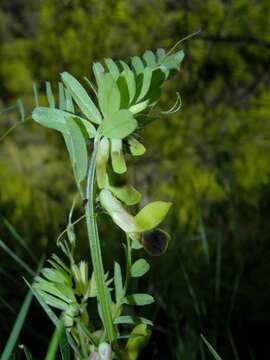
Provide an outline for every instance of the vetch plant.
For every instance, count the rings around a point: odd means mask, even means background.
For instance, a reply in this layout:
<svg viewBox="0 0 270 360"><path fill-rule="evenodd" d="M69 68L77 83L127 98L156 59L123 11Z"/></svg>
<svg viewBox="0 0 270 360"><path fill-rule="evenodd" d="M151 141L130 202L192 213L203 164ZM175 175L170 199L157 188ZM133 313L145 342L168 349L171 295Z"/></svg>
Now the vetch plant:
<svg viewBox="0 0 270 360"><path fill-rule="evenodd" d="M176 104L168 111L158 113L154 108L160 97L163 84L174 73L179 71L184 55L182 50L174 53L158 49L155 53L147 50L142 57L134 56L129 65L121 60L116 62L111 59L105 59L105 64L93 63L94 85L85 77L86 84L91 91L91 97L84 86L68 72L62 73L59 85L58 108L50 84L46 83L48 107L40 107L37 103L32 115L33 119L41 125L58 131L62 134L69 154L79 195L84 204L85 214L77 221L72 220L75 201L70 212L67 228L57 242L66 257L65 261L55 254L48 260L48 264L35 279L32 291L55 324L65 324L62 339L68 341L76 359L136 359L150 338L152 322L139 316L130 315L128 308L135 305L140 306L151 304L154 300L150 294L129 293L130 279L142 277L150 268L149 263L142 257L133 262L132 253L138 249L144 248L151 255L162 255L167 249L171 237L163 230L158 228L170 209L172 203L161 201L150 202L135 214L132 207L140 203L141 195L127 180L123 183L123 174L127 172L126 155L139 156L144 155L145 147L141 142L140 134L143 128L162 114L169 114L179 110L181 97L177 96ZM112 218L112 220L126 235L125 251L126 265L123 270L115 259L113 277L104 270L100 241L107 241L99 238L97 218L104 213ZM77 240L73 225L83 218L86 219L92 266L83 260L76 262L75 255ZM88 307L90 298L96 299L100 322L96 324ZM61 310L57 317L53 309Z"/></svg>

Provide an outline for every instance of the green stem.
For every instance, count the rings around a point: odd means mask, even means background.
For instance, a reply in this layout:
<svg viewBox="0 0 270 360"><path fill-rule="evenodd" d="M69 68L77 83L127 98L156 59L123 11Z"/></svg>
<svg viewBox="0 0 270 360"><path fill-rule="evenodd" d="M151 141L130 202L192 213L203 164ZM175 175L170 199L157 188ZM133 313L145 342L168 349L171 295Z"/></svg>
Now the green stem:
<svg viewBox="0 0 270 360"><path fill-rule="evenodd" d="M130 277L131 261L132 263L131 254L131 248L130 239L128 235L126 235L127 244L126 247L126 275L124 289L124 293L126 294L128 287L128 285Z"/></svg>
<svg viewBox="0 0 270 360"><path fill-rule="evenodd" d="M100 244L96 220L96 216L94 210L94 192L95 178L96 164L97 148L97 144L96 144L90 161L88 173L87 180L86 196L88 200L85 210L88 234L92 263L96 281L97 291L97 295L101 308L102 319L104 328L109 339L110 343L114 342L116 337L111 313L110 304L109 291L106 284L105 279Z"/></svg>

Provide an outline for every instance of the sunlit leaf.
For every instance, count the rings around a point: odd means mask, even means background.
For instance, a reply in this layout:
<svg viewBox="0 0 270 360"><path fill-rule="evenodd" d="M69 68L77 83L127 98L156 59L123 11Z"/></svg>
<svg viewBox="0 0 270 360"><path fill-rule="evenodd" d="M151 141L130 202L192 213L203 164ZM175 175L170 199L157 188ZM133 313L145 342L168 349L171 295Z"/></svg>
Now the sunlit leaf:
<svg viewBox="0 0 270 360"><path fill-rule="evenodd" d="M122 299L123 295L124 295L123 290L124 292L123 285L122 276L121 272L121 268L119 264L120 263L115 262L114 265L114 276L115 294L115 299L118 304L119 304Z"/></svg>
<svg viewBox="0 0 270 360"><path fill-rule="evenodd" d="M132 294L125 297L123 301L123 303L130 305L137 305L141 306L148 305L154 302L155 301L153 297L151 295L147 294L135 293L137 294Z"/></svg>
<svg viewBox="0 0 270 360"><path fill-rule="evenodd" d="M144 99L151 85L152 75L152 69L148 67L143 71L143 73L139 75L142 77L142 85L140 89L140 92L137 98L136 97L136 102L138 102Z"/></svg>
<svg viewBox="0 0 270 360"><path fill-rule="evenodd" d="M97 62L98 63L94 63L92 67L96 80L97 84L98 84L101 79L103 75L105 70L104 71L104 67L101 64Z"/></svg>
<svg viewBox="0 0 270 360"><path fill-rule="evenodd" d="M41 272L44 277L49 280L55 282L63 283L67 283L71 284L71 282L69 277L67 274L54 269L48 268L44 268Z"/></svg>
<svg viewBox="0 0 270 360"><path fill-rule="evenodd" d="M105 73L100 80L98 84L98 100L100 108L104 116L105 117L109 116L108 117L120 109L120 93L117 85L116 82L111 74L107 73Z"/></svg>
<svg viewBox="0 0 270 360"><path fill-rule="evenodd" d="M46 303L42 297L39 293L34 287L30 285L26 279L24 279L24 280L28 286L31 290L34 295L43 309L46 313L50 319L54 324L55 325L57 324L59 320L58 318L52 310Z"/></svg>
<svg viewBox="0 0 270 360"><path fill-rule="evenodd" d="M59 265L68 273L70 272L69 268L65 265L63 261L55 254L52 254L51 259L52 259ZM50 260L47 261L50 262Z"/></svg>
<svg viewBox="0 0 270 360"><path fill-rule="evenodd" d="M128 89L129 95L129 104L131 104L136 92L136 84L134 74L131 70L125 70L120 74L125 77Z"/></svg>
<svg viewBox="0 0 270 360"><path fill-rule="evenodd" d="M66 311L68 307L68 303L67 302L60 299L59 298L49 294L44 291L40 289L36 289L39 295L42 297L43 301L45 301L46 304L60 310L65 311Z"/></svg>
<svg viewBox="0 0 270 360"><path fill-rule="evenodd" d="M117 81L117 85L120 93L120 108L123 109L127 109L129 105L129 92L128 87L127 80L123 73L118 77Z"/></svg>
<svg viewBox="0 0 270 360"><path fill-rule="evenodd" d="M137 125L137 121L133 118L133 114L130 111L122 109L109 116L110 117L105 117L103 121L102 122L102 134L107 137L110 138L120 139L124 138L130 134L136 129Z"/></svg>
<svg viewBox="0 0 270 360"><path fill-rule="evenodd" d="M143 53L143 58L145 61L147 65L148 66L152 68L156 67L157 64L155 55L152 51L146 50L144 54Z"/></svg>
<svg viewBox="0 0 270 360"><path fill-rule="evenodd" d="M141 234L139 233L132 233L134 234L130 234L130 238L132 239L132 243L131 245L132 249L136 250L144 248L143 247L143 246L140 240Z"/></svg>
<svg viewBox="0 0 270 360"><path fill-rule="evenodd" d="M130 151L133 156L139 156L143 155L146 149L145 148L138 140L132 137L130 137L129 139L128 137L128 142Z"/></svg>
<svg viewBox="0 0 270 360"><path fill-rule="evenodd" d="M84 76L83 79L84 77L84 79L90 87L92 91L93 91L97 98L97 96L98 96L96 87L95 86L88 78Z"/></svg>
<svg viewBox="0 0 270 360"><path fill-rule="evenodd" d="M90 121L84 119L80 117L75 115L71 115L72 118L77 124L80 128L86 140L94 137L96 134L96 130L95 128ZM70 115L66 113L65 112L65 116L70 117Z"/></svg>
<svg viewBox="0 0 270 360"><path fill-rule="evenodd" d="M66 117L66 121L69 132L69 137L70 141L69 146L69 153L71 158L77 181L79 183L84 180L87 172L88 164L88 155L87 151L86 142L82 132L79 126L76 122L72 117Z"/></svg>
<svg viewBox="0 0 270 360"><path fill-rule="evenodd" d="M118 67L114 61L110 58L106 58L108 59L105 59L105 64L106 62L107 67L113 78L115 80L117 79L119 75L119 71Z"/></svg>
<svg viewBox="0 0 270 360"><path fill-rule="evenodd" d="M140 57L136 56L134 56L133 58L132 56L131 63L132 61L132 66L134 69L137 75L143 72L144 68L144 66L143 62Z"/></svg>
<svg viewBox="0 0 270 360"><path fill-rule="evenodd" d="M70 74L66 72L65 72L61 74L62 80L72 96L74 100L85 115L88 119L95 123L99 124L101 121L101 116L99 111L96 106L91 99L86 91L76 78L75 78Z"/></svg>
<svg viewBox="0 0 270 360"><path fill-rule="evenodd" d="M44 107L36 107L33 112L32 114L32 118L41 125L49 128L57 130L63 133L67 133L68 132L65 119L64 114L61 110Z"/></svg>
<svg viewBox="0 0 270 360"><path fill-rule="evenodd" d="M184 57L184 53L183 50L181 50L175 53L164 57L162 61L161 60L161 64L167 68L169 70L174 70L172 69L179 70L180 70L180 65Z"/></svg>
<svg viewBox="0 0 270 360"><path fill-rule="evenodd" d="M127 71L131 71L130 70L129 66L123 61L121 60L119 61L122 66L123 70L129 72Z"/></svg>
<svg viewBox="0 0 270 360"><path fill-rule="evenodd" d="M151 335L151 331L147 329L147 325L143 324L139 324L132 330L130 338L128 340L126 347L128 354L129 360L137 360L140 354L143 349L148 343Z"/></svg>
<svg viewBox="0 0 270 360"><path fill-rule="evenodd" d="M139 212L135 217L135 222L138 230L143 231L151 230L152 229L156 227L163 221L167 214L172 204L173 203L160 201L156 201L148 204L142 209Z"/></svg>
<svg viewBox="0 0 270 360"><path fill-rule="evenodd" d="M128 316L120 316L113 320L114 324L133 324L131 325L137 324L141 324L139 323L145 324L150 326L154 326L153 325L152 321L148 320L148 319L141 317L134 316L130 316L126 315Z"/></svg>
<svg viewBox="0 0 270 360"><path fill-rule="evenodd" d="M66 110L66 106L65 91L63 84L60 81L58 84L59 100L59 109L62 110Z"/></svg>
<svg viewBox="0 0 270 360"><path fill-rule="evenodd" d="M134 205L140 202L141 196L140 192L137 191L132 185L128 184L126 185L117 187L117 186L108 185L109 189L116 197L127 205Z"/></svg>
<svg viewBox="0 0 270 360"><path fill-rule="evenodd" d="M159 68L154 70L153 69L152 75L151 84L147 94L147 98L149 98L150 102L151 103L152 103L157 100L158 100L161 94L161 87L165 80L166 76L165 72Z"/></svg>
<svg viewBox="0 0 270 360"><path fill-rule="evenodd" d="M144 259L142 258L137 260L133 264L131 268L131 276L134 277L140 277L142 276L149 271L150 267L149 263Z"/></svg>
<svg viewBox="0 0 270 360"><path fill-rule="evenodd" d="M158 61L158 62L160 65L163 60L166 54L165 50L163 48L159 48L158 50L157 48L156 54Z"/></svg>
<svg viewBox="0 0 270 360"><path fill-rule="evenodd" d="M65 107L67 111L74 113L74 107L72 97L69 91L67 90L69 89L65 89Z"/></svg>
<svg viewBox="0 0 270 360"><path fill-rule="evenodd" d="M129 111L130 111L134 114L136 114L146 109L149 103L149 100L146 100L144 101L131 106L130 108L129 106Z"/></svg>
<svg viewBox="0 0 270 360"><path fill-rule="evenodd" d="M52 90L50 82L46 82L46 94L48 102L50 108L55 108L55 100Z"/></svg>
<svg viewBox="0 0 270 360"><path fill-rule="evenodd" d="M67 303L76 302L76 300L73 293L71 288L68 286L64 286L63 284L55 283L46 280L40 277L37 277L34 287L37 291L41 290L56 297L57 297Z"/></svg>

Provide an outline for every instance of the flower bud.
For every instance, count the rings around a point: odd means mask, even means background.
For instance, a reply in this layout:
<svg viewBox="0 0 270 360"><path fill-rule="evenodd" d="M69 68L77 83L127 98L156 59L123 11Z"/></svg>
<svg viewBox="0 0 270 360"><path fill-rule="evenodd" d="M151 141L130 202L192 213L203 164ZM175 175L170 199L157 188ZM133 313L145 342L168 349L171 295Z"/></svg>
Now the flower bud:
<svg viewBox="0 0 270 360"><path fill-rule="evenodd" d="M109 157L109 149L110 145L109 144L109 140L105 137L103 137L98 145L97 160L96 159L97 165L96 169L97 179L97 183L99 188L103 188L106 186L107 178L106 168Z"/></svg>
<svg viewBox="0 0 270 360"><path fill-rule="evenodd" d="M101 360L111 360L112 358L112 350L110 344L104 342L100 344L98 348L98 352Z"/></svg>
<svg viewBox="0 0 270 360"><path fill-rule="evenodd" d="M70 330L73 325L74 321L74 318L78 316L79 310L77 305L75 304L72 304L68 305L67 309L64 313L64 324L67 330Z"/></svg>
<svg viewBox="0 0 270 360"><path fill-rule="evenodd" d="M122 149L122 140L120 139L111 139L111 155L112 167L114 171L115 172L119 174L125 173L127 170L125 160Z"/></svg>

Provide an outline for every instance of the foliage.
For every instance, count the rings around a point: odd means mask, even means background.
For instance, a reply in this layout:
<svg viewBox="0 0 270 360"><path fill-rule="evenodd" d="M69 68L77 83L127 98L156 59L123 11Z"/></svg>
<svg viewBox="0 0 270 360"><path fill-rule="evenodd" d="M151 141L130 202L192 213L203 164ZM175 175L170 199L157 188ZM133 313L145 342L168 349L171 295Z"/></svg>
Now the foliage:
<svg viewBox="0 0 270 360"><path fill-rule="evenodd" d="M49 107L40 107L36 99L36 106L32 115L33 120L46 127L59 131L63 135L70 158L78 190L82 200L86 197L85 213L93 271L90 279L88 273L88 264L81 260L77 266L75 259L76 238L72 222L72 215L75 202L71 209L67 229L67 240L59 238L58 245L70 261L67 266L55 253L50 261L52 268L44 268L41 276L36 277L33 287L33 292L43 307L45 301L48 314L52 312L50 306L62 311L61 318L54 317L58 328L53 336L46 358L55 358L58 344L63 328L60 324L62 318L67 338L74 349L77 358L84 359L95 354L101 359L109 360L113 357L136 359L147 342L150 335L145 324L149 320L136 318L144 330L140 335L142 340L135 342L132 337L138 327L131 332L125 348L120 348L117 339L121 335L118 320L125 324L124 305L149 305L155 301L150 294L138 293L127 294L131 276L140 277L150 269L144 258L132 264L132 249L146 248L148 252L157 255L163 254L168 247L169 235L161 230L154 230L163 220L172 204L160 201L149 203L134 217L124 205L130 204L129 194L122 190L126 187L132 189L127 183L119 189L115 186L112 193L110 184L112 176L127 171L126 165L118 167L118 161L125 165L125 153L124 142L130 143L134 153L138 154L142 146L136 138L136 128L141 128L153 118L152 112L160 97L162 85L172 72L180 69L180 64L184 56L182 51L166 53L164 49L158 49L156 53L147 50L141 59L137 56L132 58L132 68L121 60L117 63L110 59L106 59L107 70L99 63L94 63L93 69L97 83L91 86L97 98L97 107L82 85L73 76L66 72L61 74L63 84L59 82L59 93L58 97L59 109L55 108L56 102L50 83L46 82L46 93ZM126 234L127 239L126 250L126 278L123 284L121 266L115 261L114 276L114 293L115 301L113 302L104 271L96 218L95 204L99 201L103 209ZM88 309L88 299L97 296L97 308L102 325L97 327L89 320ZM90 161L88 161L87 142L93 138L93 148ZM85 190L82 183L87 179ZM112 166L108 161L111 154ZM87 333L81 330L88 327ZM92 334L88 336L90 327ZM98 186L99 192L95 193ZM133 192L138 193L134 188Z"/></svg>
<svg viewBox="0 0 270 360"><path fill-rule="evenodd" d="M269 103L269 1L260 2L240 0L225 2L214 0L186 2L167 1L47 1L5 1L1 2L1 28L0 95L4 106L11 103L20 95L29 109L34 105L30 97L32 79L42 84L48 80L55 81L55 74L68 70L79 79L89 72L89 63L105 57L124 58L158 46L168 49L180 38L200 28L200 35L183 43L187 60L181 76L169 84L161 97L160 110L164 111L174 103L175 92L180 90L183 105L180 113L170 116L170 121L150 124L144 132L145 146L149 149L143 158L143 169L134 156L127 161L134 186L144 190L144 203L150 198L162 198L175 203L170 225L175 236L172 240L172 249L161 263L158 258L152 260L152 273L145 277L145 287L155 288L155 294L167 300L166 313L160 302L156 305L158 329L154 329L151 351L158 347L161 358L175 356L175 344L179 344L182 357L185 351L198 356L200 345L199 335L201 331L223 358L236 358L224 329L224 323L233 291L230 287L238 275L241 279L230 321L232 334L239 352L245 359L253 352L260 358L264 356L262 348L257 345L263 338L269 319L269 294L266 275L269 271L268 258L269 169L268 163ZM42 132L35 126L27 124L1 142L1 212L27 240L37 254L54 246L54 240L64 228L67 214L63 211L71 205L75 189L71 175L61 139L49 131ZM183 272L179 271L179 258L181 254L191 283L206 314L200 330ZM221 294L217 301L220 317L214 312L212 295L215 291L217 239L222 239ZM24 254L1 221L1 234L19 255ZM4 118L1 114L1 133L15 122L15 115L9 115ZM77 228L81 251L85 254L84 232ZM4 283L0 293L6 298L15 291L3 292L9 282L3 277ZM3 257L3 266L16 270L16 265ZM104 262L109 265L110 255L105 246ZM46 106L44 94L40 90L40 106ZM110 241L113 250L117 251L118 238ZM104 236L109 233L110 226L102 223ZM81 205L75 209L74 218L81 216ZM205 254L208 245L210 273ZM58 91L58 85L53 83L53 92ZM13 299L12 304L16 309L19 304ZM125 168L119 160L117 164L120 169ZM167 335L158 331L164 327ZM45 86L39 85L40 89L45 91ZM121 183L123 175L116 180ZM21 299L24 291L20 288ZM11 312L8 317L11 325Z"/></svg>

